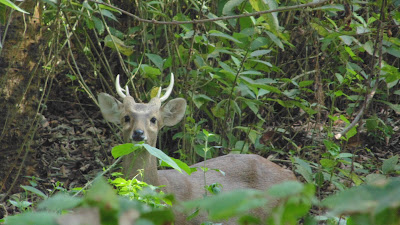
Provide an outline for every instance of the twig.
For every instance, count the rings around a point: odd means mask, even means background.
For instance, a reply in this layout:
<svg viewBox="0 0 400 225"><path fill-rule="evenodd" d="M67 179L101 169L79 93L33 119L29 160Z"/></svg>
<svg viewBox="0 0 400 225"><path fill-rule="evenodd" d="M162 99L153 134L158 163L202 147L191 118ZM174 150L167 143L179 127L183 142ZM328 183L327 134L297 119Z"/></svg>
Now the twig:
<svg viewBox="0 0 400 225"><path fill-rule="evenodd" d="M119 11L125 14L134 18L140 22L155 24L177 25L182 24L192 24L212 22L223 20L235 19L245 17L255 16L276 12L280 12L294 10L303 8L308 7L312 7L320 5L325 3L329 1L330 0L322 0L318 2L312 2L310 3L291 6L283 7L276 9L262 11L250 13L245 13L240 15L226 16L208 19L204 19L187 21L160 21L144 19L137 16L131 13L119 8L103 2L99 2L94 0L87 0L89 1L98 4L104 5Z"/></svg>

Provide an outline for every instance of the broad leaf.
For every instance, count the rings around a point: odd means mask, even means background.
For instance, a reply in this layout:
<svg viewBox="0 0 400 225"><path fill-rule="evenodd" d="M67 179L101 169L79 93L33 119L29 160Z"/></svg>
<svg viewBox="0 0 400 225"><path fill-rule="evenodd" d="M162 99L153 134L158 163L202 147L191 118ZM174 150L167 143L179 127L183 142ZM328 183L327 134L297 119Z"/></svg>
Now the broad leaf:
<svg viewBox="0 0 400 225"><path fill-rule="evenodd" d="M192 168L190 167L185 163L178 159L172 158L171 158L179 167L180 168L184 171L189 175L192 175L190 174L197 171L197 169L196 168ZM168 167L172 167L164 161L162 161L161 164L161 166Z"/></svg>
<svg viewBox="0 0 400 225"><path fill-rule="evenodd" d="M266 33L276 45L282 49L284 49L284 46L280 39L273 33L268 31L266 31Z"/></svg>
<svg viewBox="0 0 400 225"><path fill-rule="evenodd" d="M347 190L340 192L335 195L327 197L326 199L322 201L322 205L327 207L331 209L330 211L335 215L341 215L345 212L352 213L352 214L359 213L373 213L373 215L376 215L384 210L393 208L394 209L398 208L400 204L400 178L393 178L385 180L380 179L378 182L364 185L357 186ZM376 224L381 224L379 223L373 223Z"/></svg>
<svg viewBox="0 0 400 225"><path fill-rule="evenodd" d="M230 31L227 26L223 21L217 20L219 21L214 21L215 25L216 24L225 30L229 32L230 32ZM207 18L211 19L216 18L218 17L214 14L210 12L207 14Z"/></svg>
<svg viewBox="0 0 400 225"><path fill-rule="evenodd" d="M297 172L303 176L305 180L309 183L313 183L312 175L312 171L310 165L305 161L297 157L295 157L296 172Z"/></svg>
<svg viewBox="0 0 400 225"><path fill-rule="evenodd" d="M245 1L243 0L231 0L227 1L223 8L222 13L224 15L235 15L235 12L234 14L233 10L242 3Z"/></svg>
<svg viewBox="0 0 400 225"><path fill-rule="evenodd" d="M242 42L236 39L230 35L226 34L216 30L212 30L209 32L210 36L212 36L219 37L227 39L232 41L236 43L240 43Z"/></svg>
<svg viewBox="0 0 400 225"><path fill-rule="evenodd" d="M383 161L382 170L383 173L386 174L387 174L395 170L395 168L399 160L399 156L397 155L396 155L392 157Z"/></svg>
<svg viewBox="0 0 400 225"><path fill-rule="evenodd" d="M199 108L204 104L210 101L213 102L214 102L214 100L206 95L202 94L198 94L193 96L193 101L195 104L197 108Z"/></svg>
<svg viewBox="0 0 400 225"><path fill-rule="evenodd" d="M101 12L102 15L115 21L118 22L117 18L108 10L104 9L102 9Z"/></svg>
<svg viewBox="0 0 400 225"><path fill-rule="evenodd" d="M260 191L256 190L246 189L248 190L237 190L229 192L223 192L217 195L212 196L201 199L194 200L182 203L187 210L190 210L198 208L205 211L209 212L209 218L213 220L217 220L226 219L234 216L238 216L242 215L252 209L257 208L263 206L267 203L267 199L264 193Z"/></svg>
<svg viewBox="0 0 400 225"><path fill-rule="evenodd" d="M253 52L250 54L250 57L255 57L262 56L271 52L271 50L257 50Z"/></svg>
<svg viewBox="0 0 400 225"><path fill-rule="evenodd" d="M56 219L59 215L58 213L54 212L27 212L19 214L12 216L10 216L6 217L6 221L5 222L6 225L26 225L30 224L51 225L56 225L59 223L56 223Z"/></svg>
<svg viewBox="0 0 400 225"><path fill-rule="evenodd" d="M38 207L41 209L56 210L58 211L70 209L74 208L79 205L82 201L82 199L75 197L69 195L64 193L57 193L57 194L47 199L39 204Z"/></svg>
<svg viewBox="0 0 400 225"><path fill-rule="evenodd" d="M43 198L43 199L47 199L49 197L41 191L34 187L30 186L21 185L21 186L24 190L29 191Z"/></svg>
<svg viewBox="0 0 400 225"><path fill-rule="evenodd" d="M13 9L26 14L30 14L19 7L9 0L0 0L0 4L3 4L7 6L12 8Z"/></svg>
<svg viewBox="0 0 400 225"><path fill-rule="evenodd" d="M123 54L127 56L130 56L133 52L134 51L132 46L128 46L121 40L115 36L111 35L107 35L104 40L106 46L111 48L112 49L117 50Z"/></svg>
<svg viewBox="0 0 400 225"><path fill-rule="evenodd" d="M163 66L164 62L162 58L159 55L146 53L146 55L157 67L160 71L163 71Z"/></svg>
<svg viewBox="0 0 400 225"><path fill-rule="evenodd" d="M267 10L274 9L278 8L278 5L276 1L274 0L266 0L268 1L260 0L251 0L249 1L254 10L259 11L263 11ZM269 30L273 31L275 33L279 32L279 24L278 15L275 11L274 13L263 14L262 16L268 24L269 26Z"/></svg>
<svg viewBox="0 0 400 225"><path fill-rule="evenodd" d="M250 46L250 50L252 50L252 51L257 49L263 46L268 44L268 42L269 42L267 38L263 37L259 37L257 38L253 41L251 42ZM266 51L272 51L270 50L263 50Z"/></svg>
<svg viewBox="0 0 400 225"><path fill-rule="evenodd" d="M143 144L142 146L151 154L164 162L180 172L182 172L181 168L179 167L175 161L170 158L170 157L160 150L147 144Z"/></svg>
<svg viewBox="0 0 400 225"><path fill-rule="evenodd" d="M112 155L115 159L125 155L127 155L136 150L141 148L141 145L137 144L136 145L132 143L128 143L124 144L118 145L112 148L112 152L111 150Z"/></svg>
<svg viewBox="0 0 400 225"><path fill-rule="evenodd" d="M268 189L268 194L269 194L274 197L282 198L301 193L305 185L297 181L287 181L280 184L275 185Z"/></svg>

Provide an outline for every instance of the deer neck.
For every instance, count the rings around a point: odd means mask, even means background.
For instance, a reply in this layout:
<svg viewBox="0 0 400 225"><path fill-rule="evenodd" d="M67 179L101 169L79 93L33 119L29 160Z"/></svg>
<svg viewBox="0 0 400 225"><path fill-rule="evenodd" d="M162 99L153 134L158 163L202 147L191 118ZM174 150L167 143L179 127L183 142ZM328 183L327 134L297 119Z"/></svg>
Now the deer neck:
<svg viewBox="0 0 400 225"><path fill-rule="evenodd" d="M146 150L141 148L140 150L133 152L128 155L124 156L122 163L123 170L122 171L125 177L131 179L136 176L136 179L140 180L152 185L156 186L160 186L159 179L157 169L157 159ZM153 146L155 145L150 145Z"/></svg>

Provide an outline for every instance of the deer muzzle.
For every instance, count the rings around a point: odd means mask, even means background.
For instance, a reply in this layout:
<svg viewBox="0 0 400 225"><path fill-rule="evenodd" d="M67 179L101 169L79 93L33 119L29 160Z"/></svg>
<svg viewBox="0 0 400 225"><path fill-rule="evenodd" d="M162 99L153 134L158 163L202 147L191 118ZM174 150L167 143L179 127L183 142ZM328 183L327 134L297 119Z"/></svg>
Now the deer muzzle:
<svg viewBox="0 0 400 225"><path fill-rule="evenodd" d="M134 129L132 136L132 140L135 141L142 141L146 140L146 136L144 135L144 131L139 129L135 130Z"/></svg>

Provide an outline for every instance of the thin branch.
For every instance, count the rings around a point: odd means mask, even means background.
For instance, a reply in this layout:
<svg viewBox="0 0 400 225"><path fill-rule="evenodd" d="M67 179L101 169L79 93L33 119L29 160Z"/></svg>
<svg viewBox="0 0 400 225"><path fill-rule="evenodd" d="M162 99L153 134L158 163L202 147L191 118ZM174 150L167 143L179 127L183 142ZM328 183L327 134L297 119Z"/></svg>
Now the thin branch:
<svg viewBox="0 0 400 225"><path fill-rule="evenodd" d="M119 8L103 2L99 2L94 0L87 0L89 1L98 4L104 5L119 11L125 14L134 18L140 22L146 23L157 24L175 25L184 24L192 24L212 22L224 20L235 19L245 17L255 16L276 12L280 12L294 10L303 8L308 7L313 7L321 5L329 1L330 0L322 0L318 2L312 2L310 3L291 6L283 7L276 9L262 11L250 13L246 13L238 15L218 17L217 18L205 19L186 21L160 21L144 19L137 16L131 13Z"/></svg>
<svg viewBox="0 0 400 225"><path fill-rule="evenodd" d="M381 17L378 25L377 32L377 41L374 50L373 55L373 59L371 63L371 67L372 72L376 70L376 74L375 83L371 91L367 95L366 97L363 105L354 119L344 130L339 133L336 134L334 138L339 139L354 127L358 122L364 114L365 110L367 109L373 98L376 92L377 88L379 84L380 73L380 69L375 69L376 52L379 51L378 60L378 64L379 68L381 68L382 62L382 55L383 33L383 22L385 18L384 12L384 8L386 1L382 1L381 13Z"/></svg>

